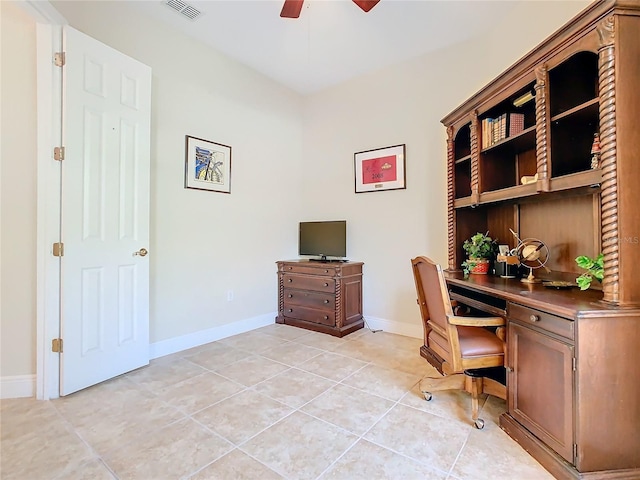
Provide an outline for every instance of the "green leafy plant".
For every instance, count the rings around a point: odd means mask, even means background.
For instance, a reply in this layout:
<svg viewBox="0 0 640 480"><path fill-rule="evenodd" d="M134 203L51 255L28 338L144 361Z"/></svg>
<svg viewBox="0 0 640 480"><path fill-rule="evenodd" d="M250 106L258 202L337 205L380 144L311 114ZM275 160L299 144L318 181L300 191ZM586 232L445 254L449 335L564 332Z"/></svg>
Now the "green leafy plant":
<svg viewBox="0 0 640 480"><path fill-rule="evenodd" d="M602 282L604 275L604 265L603 260L604 256L601 252L595 259L584 255L576 257L575 262L581 268L588 271L576 278L576 281L581 290L587 290L590 286L594 278L600 282Z"/></svg>
<svg viewBox="0 0 640 480"><path fill-rule="evenodd" d="M469 239L465 240L463 244L463 249L469 258L462 263L461 266L466 277L477 264L477 260L481 259L492 260L496 255L498 247L497 241L492 239L488 234L490 232L482 233L478 232Z"/></svg>

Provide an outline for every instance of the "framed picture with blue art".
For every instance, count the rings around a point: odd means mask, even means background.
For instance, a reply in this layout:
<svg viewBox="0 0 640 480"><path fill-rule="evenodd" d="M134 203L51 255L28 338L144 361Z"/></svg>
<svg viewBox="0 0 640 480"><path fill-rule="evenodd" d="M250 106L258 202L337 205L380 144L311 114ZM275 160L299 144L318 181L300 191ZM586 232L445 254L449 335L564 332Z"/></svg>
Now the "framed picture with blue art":
<svg viewBox="0 0 640 480"><path fill-rule="evenodd" d="M185 188L213 191L223 193L230 193L231 167L231 147L226 145L186 135Z"/></svg>

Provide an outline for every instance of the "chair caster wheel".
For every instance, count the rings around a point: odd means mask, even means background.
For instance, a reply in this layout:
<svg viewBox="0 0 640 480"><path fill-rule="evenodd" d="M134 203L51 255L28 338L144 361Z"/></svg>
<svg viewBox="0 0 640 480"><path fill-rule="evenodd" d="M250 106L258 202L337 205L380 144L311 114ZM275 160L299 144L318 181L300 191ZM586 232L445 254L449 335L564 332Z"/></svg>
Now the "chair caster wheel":
<svg viewBox="0 0 640 480"><path fill-rule="evenodd" d="M430 401L432 398L432 394L429 392L422 392L424 397L426 401Z"/></svg>
<svg viewBox="0 0 640 480"><path fill-rule="evenodd" d="M478 418L474 423L475 428L479 430L483 429L485 424L483 419Z"/></svg>

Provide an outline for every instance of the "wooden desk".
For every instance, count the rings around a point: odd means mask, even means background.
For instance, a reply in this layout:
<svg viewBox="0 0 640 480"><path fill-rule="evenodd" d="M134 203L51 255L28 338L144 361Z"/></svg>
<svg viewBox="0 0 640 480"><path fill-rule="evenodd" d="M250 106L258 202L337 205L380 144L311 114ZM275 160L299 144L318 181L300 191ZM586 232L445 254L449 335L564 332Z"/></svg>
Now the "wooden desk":
<svg viewBox="0 0 640 480"><path fill-rule="evenodd" d="M493 314L505 315L507 319L507 410L500 418L500 426L555 476L562 479L640 478L640 309L615 308L602 302L602 291L559 290L550 289L538 284L530 285L515 279L504 279L489 275L472 275L466 280L461 273L444 273L453 299Z"/></svg>

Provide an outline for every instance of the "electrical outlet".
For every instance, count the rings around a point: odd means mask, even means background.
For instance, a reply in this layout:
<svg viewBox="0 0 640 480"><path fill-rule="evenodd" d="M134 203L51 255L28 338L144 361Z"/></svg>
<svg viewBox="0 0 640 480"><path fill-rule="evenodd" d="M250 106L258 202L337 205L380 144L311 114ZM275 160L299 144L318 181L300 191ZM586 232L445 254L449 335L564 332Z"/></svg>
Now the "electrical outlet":
<svg viewBox="0 0 640 480"><path fill-rule="evenodd" d="M234 294L233 290L227 290L227 301L232 301L234 298Z"/></svg>

